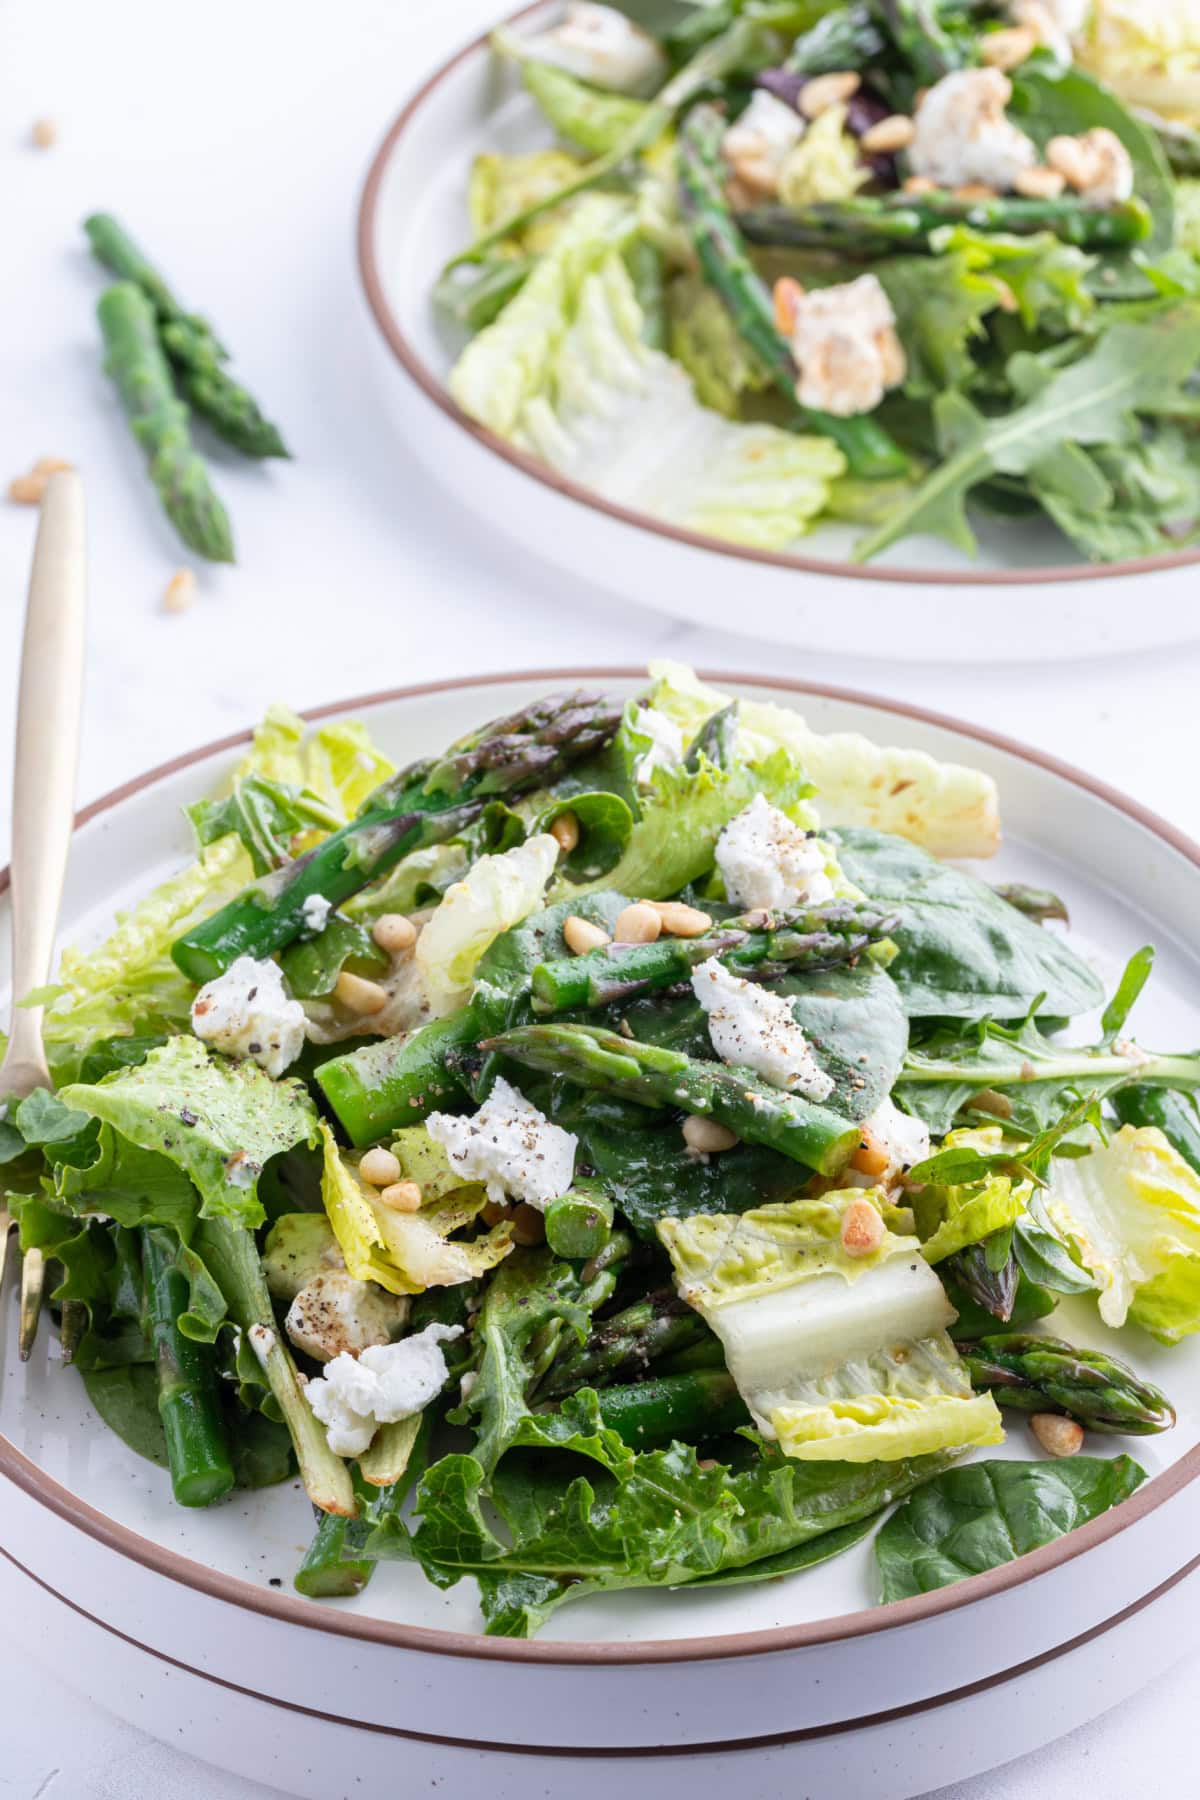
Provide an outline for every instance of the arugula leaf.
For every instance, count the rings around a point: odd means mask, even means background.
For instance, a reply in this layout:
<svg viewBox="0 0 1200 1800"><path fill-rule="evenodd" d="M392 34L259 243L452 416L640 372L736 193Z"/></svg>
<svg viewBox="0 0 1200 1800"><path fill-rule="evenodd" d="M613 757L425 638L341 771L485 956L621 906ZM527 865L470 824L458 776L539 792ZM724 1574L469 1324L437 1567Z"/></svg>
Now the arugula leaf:
<svg viewBox="0 0 1200 1800"><path fill-rule="evenodd" d="M1026 475L1066 444L1099 445L1127 443L1136 438L1136 414L1169 410L1200 359L1200 306L1182 301L1138 319L1124 319L1112 325L1086 354L1059 370L1029 402L990 420L976 411L960 393L946 392L934 404L934 415L947 459L923 481L913 498L855 547L855 560L866 561L903 537L916 534L938 535L970 553L976 545L964 508L970 490L993 474Z"/></svg>
<svg viewBox="0 0 1200 1800"><path fill-rule="evenodd" d="M1058 1538L1128 1498L1146 1478L1144 1470L1126 1455L1108 1459L1080 1456L1068 1460L1023 1462L1001 1460L977 1462L941 1473L903 1501L876 1536L875 1545L884 1603L922 1594L1008 1562Z"/></svg>
<svg viewBox="0 0 1200 1800"><path fill-rule="evenodd" d="M1062 469L1039 465L1030 478L1034 493L1055 524L1093 561L1103 562L1182 549L1200 537L1200 450L1193 435L1175 425L1161 424L1131 444L1096 447L1090 454L1074 446L1075 454L1091 472L1094 490L1091 495L1063 488Z"/></svg>
<svg viewBox="0 0 1200 1800"><path fill-rule="evenodd" d="M901 924L892 934L900 952L889 968L909 1017L977 1018L985 1014L1006 1018L1022 1017L1030 1010L1067 1018L1096 1006L1103 995L1099 982L1062 939L1041 929L1002 900L989 886L961 870L947 866L905 840L863 827L840 827L830 832L844 875L863 892L900 912Z"/></svg>

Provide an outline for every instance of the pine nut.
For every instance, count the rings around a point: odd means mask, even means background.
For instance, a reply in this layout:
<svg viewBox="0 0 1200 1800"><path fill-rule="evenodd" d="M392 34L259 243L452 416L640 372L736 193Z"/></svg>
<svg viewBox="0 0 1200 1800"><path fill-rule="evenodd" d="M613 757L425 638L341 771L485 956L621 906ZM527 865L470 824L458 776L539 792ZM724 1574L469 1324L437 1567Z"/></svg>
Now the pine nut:
<svg viewBox="0 0 1200 1800"><path fill-rule="evenodd" d="M903 182L903 191L912 194L921 194L937 191L937 185L931 178L924 176L910 176Z"/></svg>
<svg viewBox="0 0 1200 1800"><path fill-rule="evenodd" d="M915 135L915 121L906 114L894 114L881 119L860 136L859 143L861 149L869 154L889 153L906 148L913 142Z"/></svg>
<svg viewBox="0 0 1200 1800"><path fill-rule="evenodd" d="M548 827L550 833L558 843L562 854L567 855L578 846L580 839L580 827L578 819L574 812L568 811L558 815Z"/></svg>
<svg viewBox="0 0 1200 1800"><path fill-rule="evenodd" d="M365 1181L378 1188L385 1188L399 1181L402 1174L401 1164L393 1152L383 1147L375 1147L366 1151L360 1160L359 1171Z"/></svg>
<svg viewBox="0 0 1200 1800"><path fill-rule="evenodd" d="M609 944L611 940L608 934L599 926L577 915L571 915L563 922L563 936L567 947L573 954L580 955Z"/></svg>
<svg viewBox="0 0 1200 1800"><path fill-rule="evenodd" d="M639 943L656 941L661 932L662 922L657 911L646 903L636 902L625 908L618 916L614 925L613 939L619 943Z"/></svg>
<svg viewBox="0 0 1200 1800"><path fill-rule="evenodd" d="M390 1184L383 1188L378 1196L379 1202L392 1210L409 1213L416 1212L422 1204L422 1191L417 1183L405 1180Z"/></svg>
<svg viewBox="0 0 1200 1800"><path fill-rule="evenodd" d="M699 909L677 901L650 903L659 916L663 928L669 935L682 938L692 938L700 936L712 928L712 917Z"/></svg>
<svg viewBox="0 0 1200 1800"><path fill-rule="evenodd" d="M775 282L772 292L775 326L784 336L790 338L794 331L799 302L804 296L805 290L800 282L790 277L781 277Z"/></svg>
<svg viewBox="0 0 1200 1800"><path fill-rule="evenodd" d="M402 953L412 948L417 938L416 927L407 916L397 913L385 913L376 919L372 927L372 938L376 945L390 955Z"/></svg>
<svg viewBox="0 0 1200 1800"><path fill-rule="evenodd" d="M485 1225L492 1227L504 1220L511 1219L513 1210L510 1206L504 1203L487 1200L480 1210L479 1216Z"/></svg>
<svg viewBox="0 0 1200 1800"><path fill-rule="evenodd" d="M1084 1433L1082 1427L1075 1421L1060 1415L1045 1413L1037 1413L1030 1416L1030 1428L1040 1444L1053 1457L1064 1457L1076 1454L1083 1445Z"/></svg>
<svg viewBox="0 0 1200 1800"><path fill-rule="evenodd" d="M390 997L386 989L379 984L343 970L338 977L333 991L335 998L351 1011L359 1015L372 1016L380 1012L387 1006Z"/></svg>
<svg viewBox="0 0 1200 1800"><path fill-rule="evenodd" d="M839 71L818 76L806 82L799 95L799 109L808 119L813 119L833 106L845 103L856 93L861 85L861 76L855 71Z"/></svg>
<svg viewBox="0 0 1200 1800"><path fill-rule="evenodd" d="M1068 185L1077 190L1085 189L1090 183L1094 174L1093 159L1077 138L1067 135L1061 135L1050 139L1045 149L1045 159L1050 168L1060 174Z"/></svg>
<svg viewBox="0 0 1200 1800"><path fill-rule="evenodd" d="M888 1149L876 1135L866 1126L861 1126L860 1131L861 1141L859 1147L850 1158L850 1166L862 1173L873 1177L883 1175L886 1171L891 1160Z"/></svg>
<svg viewBox="0 0 1200 1800"><path fill-rule="evenodd" d="M985 183L973 182L959 185L953 191L955 198L969 202L984 201L993 199L998 197L996 189Z"/></svg>
<svg viewBox="0 0 1200 1800"><path fill-rule="evenodd" d="M740 1141L736 1134L720 1123L703 1115L690 1115L683 1121L682 1135L688 1149L700 1155L714 1154L730 1149Z"/></svg>
<svg viewBox="0 0 1200 1800"><path fill-rule="evenodd" d="M42 456L35 461L32 472L36 475L48 476L53 473L73 470L74 466L69 460L54 456Z"/></svg>
<svg viewBox="0 0 1200 1800"><path fill-rule="evenodd" d="M1025 62L1038 46L1037 32L1029 26L1023 25L987 33L981 37L979 45L981 59L985 65L1007 71Z"/></svg>
<svg viewBox="0 0 1200 1800"><path fill-rule="evenodd" d="M195 599L196 579L194 572L188 568L182 568L173 575L164 592L162 601L163 611L174 614L182 613L190 608Z"/></svg>
<svg viewBox="0 0 1200 1800"><path fill-rule="evenodd" d="M874 1253L883 1242L885 1229L881 1215L868 1199L855 1199L846 1206L842 1215L840 1235L842 1247L845 1253L852 1258L864 1257Z"/></svg>
<svg viewBox="0 0 1200 1800"><path fill-rule="evenodd" d="M1061 195L1065 186L1065 176L1059 171L1045 166L1022 170L1015 178L1013 185L1016 192L1024 197L1053 199Z"/></svg>
<svg viewBox="0 0 1200 1800"><path fill-rule="evenodd" d="M31 130L31 141L34 147L40 149L47 149L53 146L57 140L57 128L53 120L44 117L34 120Z"/></svg>
<svg viewBox="0 0 1200 1800"><path fill-rule="evenodd" d="M32 474L26 474L13 478L10 482L8 491L10 500L18 504L39 505L43 497L47 478L43 476Z"/></svg>
<svg viewBox="0 0 1200 1800"><path fill-rule="evenodd" d="M533 1247L541 1244L545 1237L545 1224L543 1214L536 1208L523 1202L518 1204L513 1215L513 1239L516 1244L525 1247Z"/></svg>

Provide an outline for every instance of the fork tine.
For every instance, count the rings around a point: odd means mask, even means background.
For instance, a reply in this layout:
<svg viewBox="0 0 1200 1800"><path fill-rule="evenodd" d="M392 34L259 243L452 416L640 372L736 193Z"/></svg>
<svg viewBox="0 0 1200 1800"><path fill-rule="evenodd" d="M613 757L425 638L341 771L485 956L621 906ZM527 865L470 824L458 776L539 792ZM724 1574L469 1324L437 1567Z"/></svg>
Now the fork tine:
<svg viewBox="0 0 1200 1800"><path fill-rule="evenodd" d="M21 1284L19 1314L18 1341L19 1354L22 1361L29 1361L35 1339L41 1308L45 1277L45 1255L39 1248L31 1248L25 1252L21 1266Z"/></svg>

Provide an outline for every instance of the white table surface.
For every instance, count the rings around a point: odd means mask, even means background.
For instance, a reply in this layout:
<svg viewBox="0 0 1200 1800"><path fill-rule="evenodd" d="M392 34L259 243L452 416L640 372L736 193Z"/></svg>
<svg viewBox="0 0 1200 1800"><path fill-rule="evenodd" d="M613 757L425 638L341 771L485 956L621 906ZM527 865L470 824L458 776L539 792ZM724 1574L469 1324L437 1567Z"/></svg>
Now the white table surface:
<svg viewBox="0 0 1200 1800"><path fill-rule="evenodd" d="M498 0L357 0L335 8L308 0L213 0L188 11L149 0L45 0L21 7L0 5L0 192L5 198L0 290L0 482L47 454L68 457L84 470L90 509L90 652L79 798L87 801L153 763L252 721L274 697L300 707L386 685L459 673L582 660L631 662L662 653L710 666L808 675L934 706L1026 740L1091 770L1200 836L1200 783L1196 782L1200 647L1108 662L1003 665L991 648L1004 640L1003 595L987 601L976 669L815 656L663 620L582 580L571 585L488 531L417 468L393 433L352 253L358 184L384 127L424 70L486 23ZM283 425L296 462L259 469L222 458L216 473L237 528L238 568L201 571L198 602L186 616L163 615L160 594L186 557L161 518L100 369L93 306L102 286L77 226L92 209L114 210L236 348L238 366ZM46 1720L46 1672L7 1655L0 1705L0 1794L94 1800L251 1800L269 1793L198 1765L78 1699ZM1063 1800L1085 1781L1092 1800L1122 1800L1137 1788L1172 1789L1193 1765L1195 1663L1146 1695L1042 1753L955 1789L955 1800ZM7 841L7 791L21 606L36 517L31 509L0 504L0 847ZM60 141L48 152L29 148L29 125L41 115L55 119ZM1200 584L1185 578L1173 603L1192 611Z"/></svg>

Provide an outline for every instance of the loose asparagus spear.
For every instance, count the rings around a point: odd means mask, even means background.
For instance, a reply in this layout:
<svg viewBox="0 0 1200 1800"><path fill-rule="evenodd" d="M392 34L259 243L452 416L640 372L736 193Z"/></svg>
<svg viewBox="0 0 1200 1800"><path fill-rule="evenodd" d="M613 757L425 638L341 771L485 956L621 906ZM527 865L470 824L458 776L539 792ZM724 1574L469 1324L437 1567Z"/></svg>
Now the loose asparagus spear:
<svg viewBox="0 0 1200 1800"><path fill-rule="evenodd" d="M402 770L368 797L355 819L308 854L263 877L219 911L177 940L171 951L177 966L195 981L205 982L226 970L239 955L265 956L284 947L304 930L303 904L315 894L338 906L414 849L453 837L478 816L489 798L551 783L573 763L603 748L620 724L620 708L607 699L579 691L549 696L494 722L452 748L439 761L418 763Z"/></svg>
<svg viewBox="0 0 1200 1800"><path fill-rule="evenodd" d="M432 1427L429 1411L414 1420L399 1422L410 1428L406 1434L408 1449L402 1464L386 1487L373 1484L364 1464L354 1482L360 1513L354 1519L318 1512L314 1538L294 1579L296 1589L310 1598L345 1598L361 1592L373 1574L377 1559L370 1549L372 1536L398 1514L407 1496L428 1464ZM383 1427L395 1434L399 1427Z"/></svg>
<svg viewBox="0 0 1200 1800"><path fill-rule="evenodd" d="M724 303L740 335L760 359L777 387L790 399L805 427L831 438L842 449L852 474L864 478L881 478L906 473L908 463L902 451L869 414L841 417L798 407L796 400L797 367L787 342L776 327L772 296L752 265L725 197L720 145L725 126L724 116L709 104L692 108L679 133L678 151L681 207L705 276Z"/></svg>
<svg viewBox="0 0 1200 1800"><path fill-rule="evenodd" d="M188 1302L187 1281L176 1260L167 1234L158 1227L143 1227L140 1234L145 1285L146 1310L151 1326L159 1383L159 1412L164 1431L174 1497L182 1506L206 1506L231 1490L235 1482L221 1411L217 1373L211 1346L184 1338L177 1323Z"/></svg>
<svg viewBox="0 0 1200 1800"><path fill-rule="evenodd" d="M616 1033L587 1026L562 1024L521 1026L482 1043L485 1052L497 1052L527 1066L652 1107L676 1106L689 1113L708 1114L748 1141L764 1144L825 1175L840 1172L860 1141L859 1129L825 1107L774 1087L749 1071L689 1058L680 1052L627 1039Z"/></svg>
<svg viewBox="0 0 1200 1800"><path fill-rule="evenodd" d="M465 1092L464 1084L447 1060L451 1053L474 1042L479 1032L470 1008L428 1023L406 1036L382 1040L321 1064L314 1077L354 1146L375 1144L389 1132L418 1122Z"/></svg>
<svg viewBox="0 0 1200 1800"><path fill-rule="evenodd" d="M123 281L106 290L96 308L107 350L105 367L117 387L134 432L147 457L150 475L167 515L186 544L211 561L234 561L231 529L225 509L211 487L207 470L189 437L187 408L176 396L169 367L158 338L153 307L135 284Z"/></svg>
<svg viewBox="0 0 1200 1800"><path fill-rule="evenodd" d="M998 1404L1030 1412L1055 1411L1073 1418L1089 1430L1149 1435L1165 1430L1175 1423L1175 1410L1163 1394L1124 1364L1102 1352L1075 1347L1059 1339L1008 1332L959 1346L974 1388L991 1390Z"/></svg>
<svg viewBox="0 0 1200 1800"><path fill-rule="evenodd" d="M939 1268L946 1287L947 1295L958 1316L950 1328L950 1334L956 1342L971 1341L991 1334L995 1323L995 1314L981 1305L954 1280L949 1268L952 1259L948 1258ZM1025 1327L1052 1313L1056 1308L1058 1296L1032 1282L1023 1272L1019 1271L1011 1315L1005 1322L1011 1330Z"/></svg>
<svg viewBox="0 0 1200 1800"><path fill-rule="evenodd" d="M731 1377L724 1369L658 1376L632 1385L601 1388L597 1396L602 1420L633 1448L643 1448L677 1439L694 1442L721 1436L749 1423L749 1413Z"/></svg>
<svg viewBox="0 0 1200 1800"><path fill-rule="evenodd" d="M661 938L651 944L615 944L582 954L536 965L531 975L534 1012L545 1015L574 1007L601 1007L686 980L695 967L713 955L738 975L768 975L784 964L790 969L822 970L851 961L897 926L898 917L870 904L836 902L825 906L753 912L721 922L711 931L692 939Z"/></svg>
<svg viewBox="0 0 1200 1800"><path fill-rule="evenodd" d="M752 208L737 215L737 227L754 244L827 250L868 261L900 249L911 252L933 251L932 236L944 226L962 223L981 231L1022 235L1048 231L1064 242L1095 251L1126 249L1148 237L1151 227L1149 211L1136 197L1101 210L1072 195L1050 200L1001 195L993 199L967 200L940 191L917 196L903 192L885 196L864 196L797 207L771 205Z"/></svg>
<svg viewBox="0 0 1200 1800"><path fill-rule="evenodd" d="M980 1307L994 1319L1006 1324L1012 1317L1020 1271L1015 1257L1010 1251L1000 1268L994 1269L989 1265L986 1244L976 1242L946 1257L943 1271Z"/></svg>
<svg viewBox="0 0 1200 1800"><path fill-rule="evenodd" d="M703 1341L711 1335L698 1314L671 1289L664 1289L649 1294L593 1328L583 1346L573 1342L557 1356L544 1377L538 1399L553 1398L573 1393L583 1386L603 1387L617 1379L643 1374L652 1362Z"/></svg>
<svg viewBox="0 0 1200 1800"><path fill-rule="evenodd" d="M136 284L154 307L163 348L180 373L181 384L195 411L208 419L218 433L242 453L258 458L289 455L277 428L266 419L248 391L232 380L220 365L228 361L228 353L204 318L185 311L162 276L111 214L94 214L83 222L95 256L122 278Z"/></svg>

